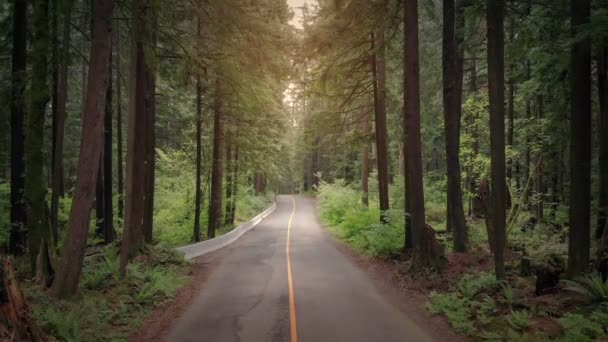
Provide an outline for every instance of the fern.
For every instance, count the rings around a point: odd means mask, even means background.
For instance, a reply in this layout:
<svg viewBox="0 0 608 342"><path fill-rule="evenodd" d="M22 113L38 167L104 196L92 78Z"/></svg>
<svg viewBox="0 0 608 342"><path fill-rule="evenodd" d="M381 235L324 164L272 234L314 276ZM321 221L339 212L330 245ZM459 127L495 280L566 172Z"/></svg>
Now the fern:
<svg viewBox="0 0 608 342"><path fill-rule="evenodd" d="M603 303L608 302L608 282L603 280L600 274L596 273L592 273L579 278L575 281L565 280L561 280L564 285L564 290L576 293L593 303Z"/></svg>

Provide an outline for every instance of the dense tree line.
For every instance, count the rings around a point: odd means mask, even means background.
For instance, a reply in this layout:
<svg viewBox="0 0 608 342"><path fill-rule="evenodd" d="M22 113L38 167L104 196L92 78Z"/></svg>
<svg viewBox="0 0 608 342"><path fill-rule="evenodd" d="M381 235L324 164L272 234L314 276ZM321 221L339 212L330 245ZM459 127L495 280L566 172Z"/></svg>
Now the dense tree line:
<svg viewBox="0 0 608 342"><path fill-rule="evenodd" d="M0 5L0 54L2 133L1 149L11 152L2 155L0 183L10 183L10 205L10 212L0 214L7 223L2 247L6 252L20 257L27 252L32 274L57 297L69 297L77 292L86 250L98 245L115 245L120 247L120 269L123 276L127 273L129 260L157 242L155 218L162 208L155 207L155 193L160 184L169 189L166 167L156 164L171 158L183 160L190 170L178 170L185 176L192 174L193 201L186 199L187 211L195 214L188 222L191 242L214 237L222 227L235 225L238 199L250 186L263 193L259 183L276 185L287 171L280 170L281 156L287 149L283 134L287 123L282 99L288 76L290 39L294 30L287 22L292 17L286 3L270 1L217 1L200 3L136 0L120 4L111 0L17 0Z"/></svg>
<svg viewBox="0 0 608 342"><path fill-rule="evenodd" d="M425 206L437 201L428 197L425 188L439 188L446 192L444 225L454 252L470 251L470 227L478 218L485 217L489 246L494 255L497 278L505 277L505 250L509 248L508 237L516 229L551 227L556 235L568 231L568 275L573 277L598 267L605 271L605 254L606 196L605 138L606 66L606 3L602 1L470 1L466 0L416 1L322 1L306 7L296 88L292 106L301 124L298 128L300 143L294 164L306 170L300 182L304 190L310 189L314 178L329 182L340 178L360 189L365 207L370 196L376 198L381 212L387 213L396 208L405 213L405 252L413 247L422 265L436 265L440 252L433 232L426 223ZM404 189L405 199L389 198L389 188ZM368 171L377 184L371 191L368 186Z"/></svg>

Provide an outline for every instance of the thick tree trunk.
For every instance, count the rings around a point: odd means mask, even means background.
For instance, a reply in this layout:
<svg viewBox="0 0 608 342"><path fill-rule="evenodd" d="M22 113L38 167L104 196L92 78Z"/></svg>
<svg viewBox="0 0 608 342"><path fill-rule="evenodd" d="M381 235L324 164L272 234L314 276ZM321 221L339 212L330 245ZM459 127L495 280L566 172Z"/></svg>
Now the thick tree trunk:
<svg viewBox="0 0 608 342"><path fill-rule="evenodd" d="M598 220L596 232L596 237L599 238L603 235L603 230L608 220L608 134L605 133L608 132L608 47L604 47L600 49L598 57L598 80L599 114L599 132L604 132L599 134L599 173Z"/></svg>
<svg viewBox="0 0 608 342"><path fill-rule="evenodd" d="M445 128L446 140L447 178L448 182L447 195L447 205L448 209L447 226L453 229L454 241L454 251L463 252L468 249L468 234L465 219L462 198L460 164L460 141L461 97L457 95L461 91L458 80L462 78L462 65L459 61L463 57L458 55L458 51L455 26L455 7L454 0L443 0L443 6L443 97Z"/></svg>
<svg viewBox="0 0 608 342"><path fill-rule="evenodd" d="M508 110L507 117L508 115L507 137L507 141L506 143L509 148L513 148L514 140L514 92L515 84L514 77L515 67L512 62L509 66L508 93L508 104L507 106ZM509 182L512 179L513 161L510 157L507 161L506 177ZM509 24L509 41L512 45L514 42L514 21L512 15Z"/></svg>
<svg viewBox="0 0 608 342"><path fill-rule="evenodd" d="M30 93L30 104L26 140L25 194L25 198L28 211L27 221L28 241L28 248L30 252L30 257L32 276L36 271L36 260L42 241L48 241L49 235L48 224L45 213L46 209L46 198L47 186L44 176L44 154L43 150L44 144L44 133L47 102L49 101L49 86L47 81L49 36L49 24L48 20L49 0L35 0L33 4L33 26L34 30L32 44L32 79Z"/></svg>
<svg viewBox="0 0 608 342"><path fill-rule="evenodd" d="M491 164L491 199L492 225L495 233L494 244L495 274L497 278L502 280L505 276L504 257L504 252L506 236L505 228L506 222L506 201L507 197L506 184L505 141L505 135L504 80L504 0L486 0L488 33L487 46L489 95L490 101L490 142Z"/></svg>
<svg viewBox="0 0 608 342"><path fill-rule="evenodd" d="M211 184L208 227L207 238L215 238L216 230L221 227L222 209L222 181L223 163L221 154L222 150L222 137L223 131L222 122L223 118L221 82L218 75L215 82L214 124L213 135L213 150Z"/></svg>
<svg viewBox="0 0 608 342"><path fill-rule="evenodd" d="M55 152L54 147L56 143L57 121L58 92L59 74L59 65L60 61L59 54L59 41L58 37L59 33L58 24L59 9L58 11L59 0L51 0L51 11L50 15L51 24L50 29L51 43L51 57L49 61L49 64L51 68L51 135L51 154L50 163L48 167L49 187L52 187L53 168L55 160Z"/></svg>
<svg viewBox="0 0 608 342"><path fill-rule="evenodd" d="M78 164L76 186L72 203L61 263L53 285L53 293L59 297L68 297L76 293L81 272L87 240L90 217L102 147L103 122L105 103L105 82L108 72L109 65L108 61L111 48L111 21L114 2L110 0L96 0L94 29L90 54L90 61L89 78L87 84L87 94L83 116L83 131Z"/></svg>
<svg viewBox="0 0 608 342"><path fill-rule="evenodd" d="M410 223L414 244L415 256L418 266L423 267L429 266L437 267L439 262L438 250L432 240L425 222L425 214L422 169L420 122L419 48L418 27L418 0L404 0L404 18L405 22L404 49L405 90L404 95L406 100L404 120L406 129L406 138L405 145L407 149L406 153L407 165L407 185L406 200L409 206Z"/></svg>
<svg viewBox="0 0 608 342"><path fill-rule="evenodd" d="M144 220L145 192L147 184L145 180L146 172L146 146L148 139L146 134L147 122L146 98L149 87L145 51L145 46L149 38L150 4L145 0L133 0L132 9L134 15L132 27L132 34L129 109L127 159L125 218L120 260L120 271L122 276L126 275L126 267L130 257L140 250L145 242L143 227Z"/></svg>
<svg viewBox="0 0 608 342"><path fill-rule="evenodd" d="M113 89L112 82L112 47L110 44L110 53L108 69L104 124L104 133L103 167L103 233L104 243L108 244L114 241L115 237L115 232L113 224L113 204L112 149L112 93Z"/></svg>
<svg viewBox="0 0 608 342"><path fill-rule="evenodd" d="M369 142L367 138L369 131L369 118L367 113L363 117L362 132L365 138L361 151L361 181L362 203L364 207L369 207L369 183L368 185L369 177Z"/></svg>
<svg viewBox="0 0 608 342"><path fill-rule="evenodd" d="M151 35L150 39L151 45L151 56L146 57L146 107L145 136L146 140L145 147L145 170L144 209L143 228L145 243L152 243L153 231L154 198L155 186L155 150L156 146L155 142L156 138L155 130L156 112L156 70L153 63L148 59L155 58L157 33L157 16L156 12L152 7L153 5L150 1L151 23Z"/></svg>
<svg viewBox="0 0 608 342"><path fill-rule="evenodd" d="M25 253L26 241L26 210L24 198L25 177L24 150L24 123L26 106L25 99L25 94L27 79L26 65L27 47L27 0L15 0L13 18L13 42L11 74L11 96L10 101L11 117L10 121L11 131L11 192L10 199L11 203L9 243L9 249L12 254L19 255Z"/></svg>
<svg viewBox="0 0 608 342"><path fill-rule="evenodd" d="M575 40L571 47L570 81L571 99L571 112L570 167L571 173L570 190L568 262L568 273L571 278L577 276L589 268L590 250L590 207L591 165L591 43L589 37ZM571 0L571 37L578 37L590 20L590 0Z"/></svg>
<svg viewBox="0 0 608 342"><path fill-rule="evenodd" d="M59 197L63 195L63 149L65 126L67 112L66 108L68 91L68 75L70 59L71 21L72 1L68 0L66 4L63 27L62 59L61 59L57 93L57 109L55 123L53 153L52 180L52 192L50 218L54 236L58 238L59 226L58 217Z"/></svg>
<svg viewBox="0 0 608 342"><path fill-rule="evenodd" d="M377 159L378 181L378 196L382 222L386 221L385 211L389 210L389 195L388 191L389 175L388 146L387 116L386 111L386 83L385 60L385 48L384 29L380 28L372 37L372 48L374 51L372 67L372 73L375 90L375 136Z"/></svg>

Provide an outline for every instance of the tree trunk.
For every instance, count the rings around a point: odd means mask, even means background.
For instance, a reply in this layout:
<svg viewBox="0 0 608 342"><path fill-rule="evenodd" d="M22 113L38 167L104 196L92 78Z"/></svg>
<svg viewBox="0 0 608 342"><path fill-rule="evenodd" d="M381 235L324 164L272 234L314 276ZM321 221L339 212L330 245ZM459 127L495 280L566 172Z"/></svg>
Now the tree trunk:
<svg viewBox="0 0 608 342"><path fill-rule="evenodd" d="M87 94L83 116L82 142L80 149L75 190L70 213L66 238L64 244L64 253L61 260L61 264L53 285L53 294L59 297L68 297L76 293L81 272L87 240L90 217L102 147L103 120L105 104L105 82L108 72L109 63L108 62L111 49L111 21L114 2L110 0L97 0L90 56L89 78L87 84Z"/></svg>
<svg viewBox="0 0 608 342"><path fill-rule="evenodd" d="M34 30L32 44L32 79L30 93L30 109L27 128L26 141L25 194L24 192L28 213L27 220L28 242L32 275L36 273L36 260L42 241L48 241L47 227L48 223L45 219L47 186L44 176L44 155L43 151L44 143L44 133L47 102L49 101L49 92L47 78L48 62L47 58L49 43L49 24L48 20L49 0L35 0L33 4L33 26Z"/></svg>
<svg viewBox="0 0 608 342"><path fill-rule="evenodd" d="M386 108L386 83L385 60L385 48L384 29L380 28L372 37L372 49L375 50L373 55L372 72L375 91L375 135L377 159L379 203L381 214L381 221L386 222L386 212L389 208L389 195L388 191L389 173L388 148L388 138Z"/></svg>
<svg viewBox="0 0 608 342"><path fill-rule="evenodd" d="M605 133L608 132L608 47L604 47L600 49L598 57L598 81L599 115L599 132L604 132L599 134L599 178L598 225L596 231L596 236L598 239L602 236L603 230L608 220L608 134Z"/></svg>
<svg viewBox="0 0 608 342"><path fill-rule="evenodd" d="M405 22L404 49L405 90L404 95L406 100L404 122L406 137L407 183L406 201L409 207L410 223L414 244L415 256L418 266L423 267L429 266L438 267L439 252L431 242L425 223L425 214L422 169L420 123L420 97L419 74L419 50L418 27L418 0L404 0L404 18Z"/></svg>
<svg viewBox="0 0 608 342"><path fill-rule="evenodd" d="M58 211L59 205L59 197L63 195L63 149L65 126L67 112L66 108L68 91L68 75L70 59L71 23L72 0L67 0L66 5L63 27L62 48L62 59L61 59L57 93L57 109L55 123L53 153L52 182L52 190L50 218L54 237L57 238L59 233Z"/></svg>
<svg viewBox="0 0 608 342"><path fill-rule="evenodd" d="M143 247L145 240L143 228L144 220L145 194L147 184L145 180L146 172L146 157L148 138L146 132L148 119L146 98L149 87L148 80L147 63L145 53L145 46L149 37L150 4L145 0L133 0L132 9L134 14L132 28L130 83L128 135L127 144L126 202L124 227L120 260L120 272L122 276L126 275L126 267L130 258Z"/></svg>
<svg viewBox="0 0 608 342"><path fill-rule="evenodd" d="M363 117L362 132L364 136L364 141L361 152L361 181L362 203L364 207L369 207L369 183L368 185L369 177L369 142L367 138L369 131L369 118L367 113Z"/></svg>
<svg viewBox="0 0 608 342"><path fill-rule="evenodd" d="M235 224L236 210L236 204L238 196L239 171L239 148L238 137L236 143L234 161L234 168L233 166L234 173L233 180L232 203L232 207L230 220L230 224ZM238 136L238 126L237 128L237 138Z"/></svg>
<svg viewBox="0 0 608 342"><path fill-rule="evenodd" d="M26 241L26 210L24 198L25 175L24 152L24 123L26 106L25 99L25 94L27 79L26 65L27 49L27 0L15 0L13 18L13 42L11 74L11 96L10 100L11 118L11 156L10 160L11 166L11 193L10 197L11 205L10 221L11 225L9 236L9 250L14 255L21 255L25 253Z"/></svg>
<svg viewBox="0 0 608 342"><path fill-rule="evenodd" d="M222 207L222 181L223 163L221 154L222 150L222 135L223 131L222 122L222 101L221 82L218 75L215 82L214 126L213 133L213 150L211 187L209 211L208 231L207 238L214 238L217 230L221 227Z"/></svg>
<svg viewBox="0 0 608 342"><path fill-rule="evenodd" d="M507 146L512 149L514 142L514 90L515 84L514 77L515 67L512 62L509 66L508 93L508 110L507 117L508 115L507 142ZM507 161L506 177L509 182L512 179L513 161L511 157ZM509 42L514 45L514 20L512 15L509 24Z"/></svg>
<svg viewBox="0 0 608 342"><path fill-rule="evenodd" d="M117 115L116 120L116 136L117 158L117 190L118 194L117 201L118 218L123 219L124 215L124 204L123 181L124 177L123 164L123 146L122 123L122 84L120 42L120 22L115 25L116 31L116 65L116 111Z"/></svg>
<svg viewBox="0 0 608 342"><path fill-rule="evenodd" d="M505 278L504 257L504 251L506 240L505 226L506 222L506 205L507 193L506 188L505 135L504 80L504 0L487 0L487 36L488 79L490 112L490 142L491 164L491 199L492 225L495 233L494 246L495 271L497 279Z"/></svg>
<svg viewBox="0 0 608 342"><path fill-rule="evenodd" d="M151 34L150 38L151 46L151 56L146 57L146 103L145 136L146 140L145 147L145 172L144 207L143 228L145 243L152 243L153 231L154 198L155 182L155 143L156 137L155 133L156 105L156 79L154 63L148 59L155 58L157 31L157 15L153 7L154 6L151 2L148 4L151 18Z"/></svg>
<svg viewBox="0 0 608 342"><path fill-rule="evenodd" d="M97 175L95 201L96 225L95 233L97 238L104 238L104 187L103 189L104 183L103 179L104 177L104 166L103 168L104 157L103 155L105 151L102 150L101 158Z"/></svg>
<svg viewBox="0 0 608 342"><path fill-rule="evenodd" d="M453 229L454 239L454 250L458 252L465 252L468 247L468 234L464 214L462 198L460 163L460 141L461 97L457 94L461 92L459 81L462 77L462 65L459 61L463 57L458 55L458 49L455 28L455 7L454 0L443 0L443 6L443 99L446 141L447 177L448 182L447 197L447 205L448 209L447 226Z"/></svg>
<svg viewBox="0 0 608 342"><path fill-rule="evenodd" d="M264 174L261 172L256 172L255 177L255 192L256 196L264 193L265 191L265 185Z"/></svg>
<svg viewBox="0 0 608 342"><path fill-rule="evenodd" d="M225 149L226 155L225 171L226 177L226 182L225 191L226 189L225 200L224 225L229 225L231 222L232 212L231 214L232 208L233 172L232 157L232 135L227 127L225 130L225 135L226 139L225 143L226 147Z"/></svg>
<svg viewBox="0 0 608 342"><path fill-rule="evenodd" d="M539 150L535 152L533 189L534 191L534 216L536 217L537 223L541 223L544 219L544 200L543 171L542 150L541 139L537 143ZM538 127L542 127L542 120L544 115L543 96L539 95L537 98L538 105L537 120ZM539 132L542 133L539 128Z"/></svg>
<svg viewBox="0 0 608 342"><path fill-rule="evenodd" d="M590 200L591 170L591 43L589 37L575 40L571 47L570 81L571 91L571 114L570 167L571 173L570 190L568 264L568 273L571 278L577 276L589 268L590 250ZM571 0L571 36L574 40L590 21L590 0Z"/></svg>
<svg viewBox="0 0 608 342"><path fill-rule="evenodd" d="M110 45L110 52L108 70L106 94L104 125L104 133L103 167L103 233L104 243L108 244L114 241L115 237L115 232L113 224L113 205L112 152L112 93L113 89L112 82L112 45Z"/></svg>
<svg viewBox="0 0 608 342"><path fill-rule="evenodd" d="M200 241L201 233L200 221L202 201L202 155L203 152L202 147L202 123L203 119L202 106L202 91L203 93L201 77L200 73L197 73L196 80L196 114L197 112L196 120L196 165L195 202L194 226L193 241L196 242ZM199 38L200 36L200 20L199 18L198 26Z"/></svg>

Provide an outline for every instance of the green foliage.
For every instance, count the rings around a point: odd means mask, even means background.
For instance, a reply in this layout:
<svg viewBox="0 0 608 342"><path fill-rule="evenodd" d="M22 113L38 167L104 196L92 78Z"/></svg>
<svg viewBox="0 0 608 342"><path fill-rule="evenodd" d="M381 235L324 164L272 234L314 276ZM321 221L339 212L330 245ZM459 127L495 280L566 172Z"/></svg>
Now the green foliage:
<svg viewBox="0 0 608 342"><path fill-rule="evenodd" d="M118 250L111 248L98 255L85 259L79 297L69 300L58 300L41 291L39 287L33 284L26 283L24 291L29 302L34 317L42 328L58 340L65 341L108 341L125 340L132 329L137 327L144 316L154 307L161 304L187 283L189 267L183 260L170 250L152 248L142 257L136 259L129 266L126 279L119 280L118 269Z"/></svg>
<svg viewBox="0 0 608 342"><path fill-rule="evenodd" d="M510 327L518 331L522 331L530 325L531 313L525 310L519 311L512 311L508 316L507 314L506 320Z"/></svg>
<svg viewBox="0 0 608 342"><path fill-rule="evenodd" d="M318 187L319 211L321 219L333 233L350 244L356 249L372 257L394 257L401 252L405 236L404 224L405 220L403 210L393 209L387 212L387 223L380 223L380 214L375 199L370 199L369 208L364 208L361 203L362 194L348 185L342 180L338 180L333 183L321 182Z"/></svg>
<svg viewBox="0 0 608 342"><path fill-rule="evenodd" d="M581 314L575 313L570 313L565 315L559 319L559 322L563 328L564 334L560 341L569 342L578 342L595 341L599 338L605 336L608 332L606 328L608 325L608 315L605 311L601 313L594 313L587 317Z"/></svg>
<svg viewBox="0 0 608 342"><path fill-rule="evenodd" d="M575 281L565 280L561 281L565 285L564 290L574 292L582 296L587 300L593 303L608 303L608 282L603 280L601 275L597 273L590 273L592 274L585 275L579 278Z"/></svg>

